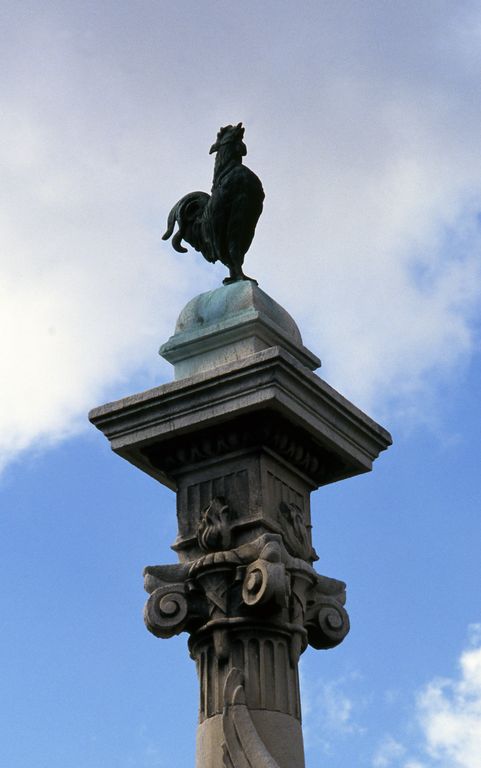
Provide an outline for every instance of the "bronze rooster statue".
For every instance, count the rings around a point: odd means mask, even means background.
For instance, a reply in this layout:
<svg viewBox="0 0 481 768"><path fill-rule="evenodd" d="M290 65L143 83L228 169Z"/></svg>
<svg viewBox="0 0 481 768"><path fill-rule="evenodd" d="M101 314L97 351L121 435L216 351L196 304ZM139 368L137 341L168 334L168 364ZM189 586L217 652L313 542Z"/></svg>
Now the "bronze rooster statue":
<svg viewBox="0 0 481 768"><path fill-rule="evenodd" d="M240 122L237 126L229 125L221 128L209 154L216 153L211 195L201 191L191 192L180 199L169 213L167 227L162 239L167 240L172 236L176 222L179 228L172 238L172 245L176 251L184 253L188 250L182 244L183 239L203 255L208 262L221 261L229 270L229 275L222 283L227 284L242 280L251 280L242 270L245 255L253 239L257 222L263 209L264 191L260 180L251 170L242 164L242 157L248 153L243 138L245 129Z"/></svg>

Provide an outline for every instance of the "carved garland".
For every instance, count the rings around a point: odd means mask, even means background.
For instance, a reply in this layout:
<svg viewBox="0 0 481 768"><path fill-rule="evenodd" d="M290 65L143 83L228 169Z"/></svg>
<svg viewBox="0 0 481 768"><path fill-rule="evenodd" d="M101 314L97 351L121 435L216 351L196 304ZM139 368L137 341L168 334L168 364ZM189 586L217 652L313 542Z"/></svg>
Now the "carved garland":
<svg viewBox="0 0 481 768"><path fill-rule="evenodd" d="M252 418L247 417L240 421L235 420L219 429L206 429L202 435L194 437L186 436L162 444L144 448L142 452L153 466L163 471L172 473L188 465L224 455L258 445L262 445L273 450L316 481L321 484L328 470L331 474L336 471L332 464L332 459L321 446L314 442L310 436L299 431L295 431L276 413L265 413Z"/></svg>

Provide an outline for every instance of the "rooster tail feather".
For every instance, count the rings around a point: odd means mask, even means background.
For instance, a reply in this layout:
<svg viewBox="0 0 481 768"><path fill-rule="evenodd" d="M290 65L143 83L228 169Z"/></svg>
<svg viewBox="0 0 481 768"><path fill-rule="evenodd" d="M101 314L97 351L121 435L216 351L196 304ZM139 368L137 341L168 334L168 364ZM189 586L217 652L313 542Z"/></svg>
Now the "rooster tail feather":
<svg viewBox="0 0 481 768"><path fill-rule="evenodd" d="M178 224L178 230L172 239L172 245L175 250L180 253L186 253L187 249L182 244L182 240L184 240L198 251L203 249L202 235L200 229L200 221L204 210L210 197L207 193L198 191L187 194L178 201L171 210L168 217L167 225L167 229L162 239L168 240L173 234L176 223Z"/></svg>
<svg viewBox="0 0 481 768"><path fill-rule="evenodd" d="M177 209L177 203L171 210L168 216L167 227L166 231L162 237L163 240L168 240L171 236L173 232L175 226Z"/></svg>
<svg viewBox="0 0 481 768"><path fill-rule="evenodd" d="M172 239L172 245L175 250L180 253L186 253L188 249L183 247L182 243L183 233L179 228L179 230Z"/></svg>

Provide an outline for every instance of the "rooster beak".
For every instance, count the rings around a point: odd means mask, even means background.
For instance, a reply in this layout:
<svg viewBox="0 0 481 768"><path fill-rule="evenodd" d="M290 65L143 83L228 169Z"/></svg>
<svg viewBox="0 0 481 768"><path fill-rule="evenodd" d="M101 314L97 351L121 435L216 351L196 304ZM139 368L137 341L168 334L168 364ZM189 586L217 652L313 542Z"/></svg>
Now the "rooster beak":
<svg viewBox="0 0 481 768"><path fill-rule="evenodd" d="M216 141L211 147L209 151L209 154L211 154L217 151L218 149L218 145Z"/></svg>

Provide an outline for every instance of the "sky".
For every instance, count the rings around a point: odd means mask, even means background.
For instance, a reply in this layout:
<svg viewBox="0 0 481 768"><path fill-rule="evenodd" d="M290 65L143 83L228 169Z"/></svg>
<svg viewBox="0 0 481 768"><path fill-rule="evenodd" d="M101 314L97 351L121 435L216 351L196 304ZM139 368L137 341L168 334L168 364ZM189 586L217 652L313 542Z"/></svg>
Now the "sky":
<svg viewBox="0 0 481 768"><path fill-rule="evenodd" d="M160 642L143 627L142 567L147 564L174 562L175 508L174 494L111 453L106 440L86 420L90 407L172 380L172 368L156 354L189 298L220 285L226 271L193 252L177 255L161 238L170 206L187 191L210 188L213 163L208 151L221 125L244 121L248 164L262 179L267 201L244 266L264 290L294 315L307 346L324 361L318 374L393 433L394 443L368 474L321 489L313 497L314 540L320 573L347 581L352 631L341 646L329 652L307 650L300 665L307 768L481 768L481 485L479 411L481 391L481 8L478 2L277 0L80 2L4 0L0 7L0 325L2 357L0 383L0 572L2 684L0 694L0 764L14 768L186 767L194 764L197 684L184 637Z"/></svg>

